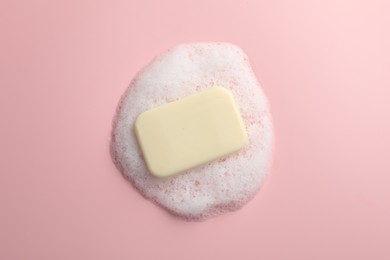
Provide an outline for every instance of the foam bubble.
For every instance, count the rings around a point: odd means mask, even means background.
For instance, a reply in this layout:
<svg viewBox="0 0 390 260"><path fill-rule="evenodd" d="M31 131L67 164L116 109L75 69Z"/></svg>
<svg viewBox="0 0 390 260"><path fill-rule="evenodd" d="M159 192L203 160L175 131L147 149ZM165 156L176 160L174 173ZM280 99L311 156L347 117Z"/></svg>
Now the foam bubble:
<svg viewBox="0 0 390 260"><path fill-rule="evenodd" d="M273 142L272 123L267 100L260 87L250 67L247 56L236 46L224 43L198 43L177 46L157 58L136 76L123 96L118 108L114 124L111 149L114 161L125 177L129 179L141 194L174 214L190 220L201 220L240 208L254 196L261 186L270 164ZM245 124L250 142L237 153L183 173L166 179L159 179L150 175L144 162L133 131L133 125L137 116L144 111L204 90L214 86L221 86L230 90L235 98Z"/></svg>

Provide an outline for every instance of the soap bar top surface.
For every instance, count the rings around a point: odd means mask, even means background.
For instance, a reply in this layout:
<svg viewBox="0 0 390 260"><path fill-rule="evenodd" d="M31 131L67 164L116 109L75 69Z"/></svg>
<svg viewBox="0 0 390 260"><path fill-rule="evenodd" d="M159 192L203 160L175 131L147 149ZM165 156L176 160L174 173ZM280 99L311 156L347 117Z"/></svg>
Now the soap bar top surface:
<svg viewBox="0 0 390 260"><path fill-rule="evenodd" d="M247 143L248 137L240 114L232 95L229 90L221 87L213 87L206 90L170 103L165 104L159 107L145 111L139 115L135 122L135 133L148 169L151 174L157 177L168 177L185 171L238 151Z"/></svg>

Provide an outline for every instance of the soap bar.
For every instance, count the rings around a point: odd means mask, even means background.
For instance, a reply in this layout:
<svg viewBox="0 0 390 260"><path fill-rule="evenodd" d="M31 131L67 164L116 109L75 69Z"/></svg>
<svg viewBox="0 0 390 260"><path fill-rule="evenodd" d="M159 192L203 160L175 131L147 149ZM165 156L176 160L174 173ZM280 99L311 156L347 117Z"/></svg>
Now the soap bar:
<svg viewBox="0 0 390 260"><path fill-rule="evenodd" d="M156 177L168 177L185 171L238 151L247 143L248 137L241 116L230 91L222 87L212 87L207 90L155 108L146 111L140 114L136 120L134 128L136 136L149 172Z"/></svg>

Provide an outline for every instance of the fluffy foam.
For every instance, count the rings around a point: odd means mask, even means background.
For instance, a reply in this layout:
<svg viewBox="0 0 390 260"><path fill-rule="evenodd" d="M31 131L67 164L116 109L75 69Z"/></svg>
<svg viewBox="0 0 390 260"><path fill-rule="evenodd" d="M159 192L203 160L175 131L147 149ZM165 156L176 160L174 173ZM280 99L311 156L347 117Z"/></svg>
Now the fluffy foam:
<svg viewBox="0 0 390 260"><path fill-rule="evenodd" d="M238 209L251 199L259 189L267 172L270 163L273 143L272 123L267 100L260 87L252 71L247 58L243 51L234 45L222 43L199 43L182 45L170 50L156 59L136 76L123 96L118 108L114 124L111 150L114 162L122 172L144 196L176 215L193 220L201 220L227 212ZM165 179L159 179L149 174L144 162L133 131L133 126L136 118L141 112L204 90L214 86L221 86L230 90L233 94L240 110L249 138L249 143L239 152L176 176Z"/></svg>

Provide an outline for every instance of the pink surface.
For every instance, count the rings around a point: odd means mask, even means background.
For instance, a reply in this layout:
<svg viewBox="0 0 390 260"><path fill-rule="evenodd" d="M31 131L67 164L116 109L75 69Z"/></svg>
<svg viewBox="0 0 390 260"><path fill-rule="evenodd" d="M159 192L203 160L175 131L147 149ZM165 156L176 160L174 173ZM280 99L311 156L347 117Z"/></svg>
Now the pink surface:
<svg viewBox="0 0 390 260"><path fill-rule="evenodd" d="M316 1L309 0L241 1L4 1L0 1L0 157L0 259L263 259L390 259L390 114L390 16L390 3L384 0ZM141 197L119 173L110 159L109 146L111 123L119 98L137 71L148 63L153 56L179 43L204 40L233 42L245 50L270 101L275 125L276 151L273 168L261 192L242 210L200 223L188 223L175 218Z"/></svg>

